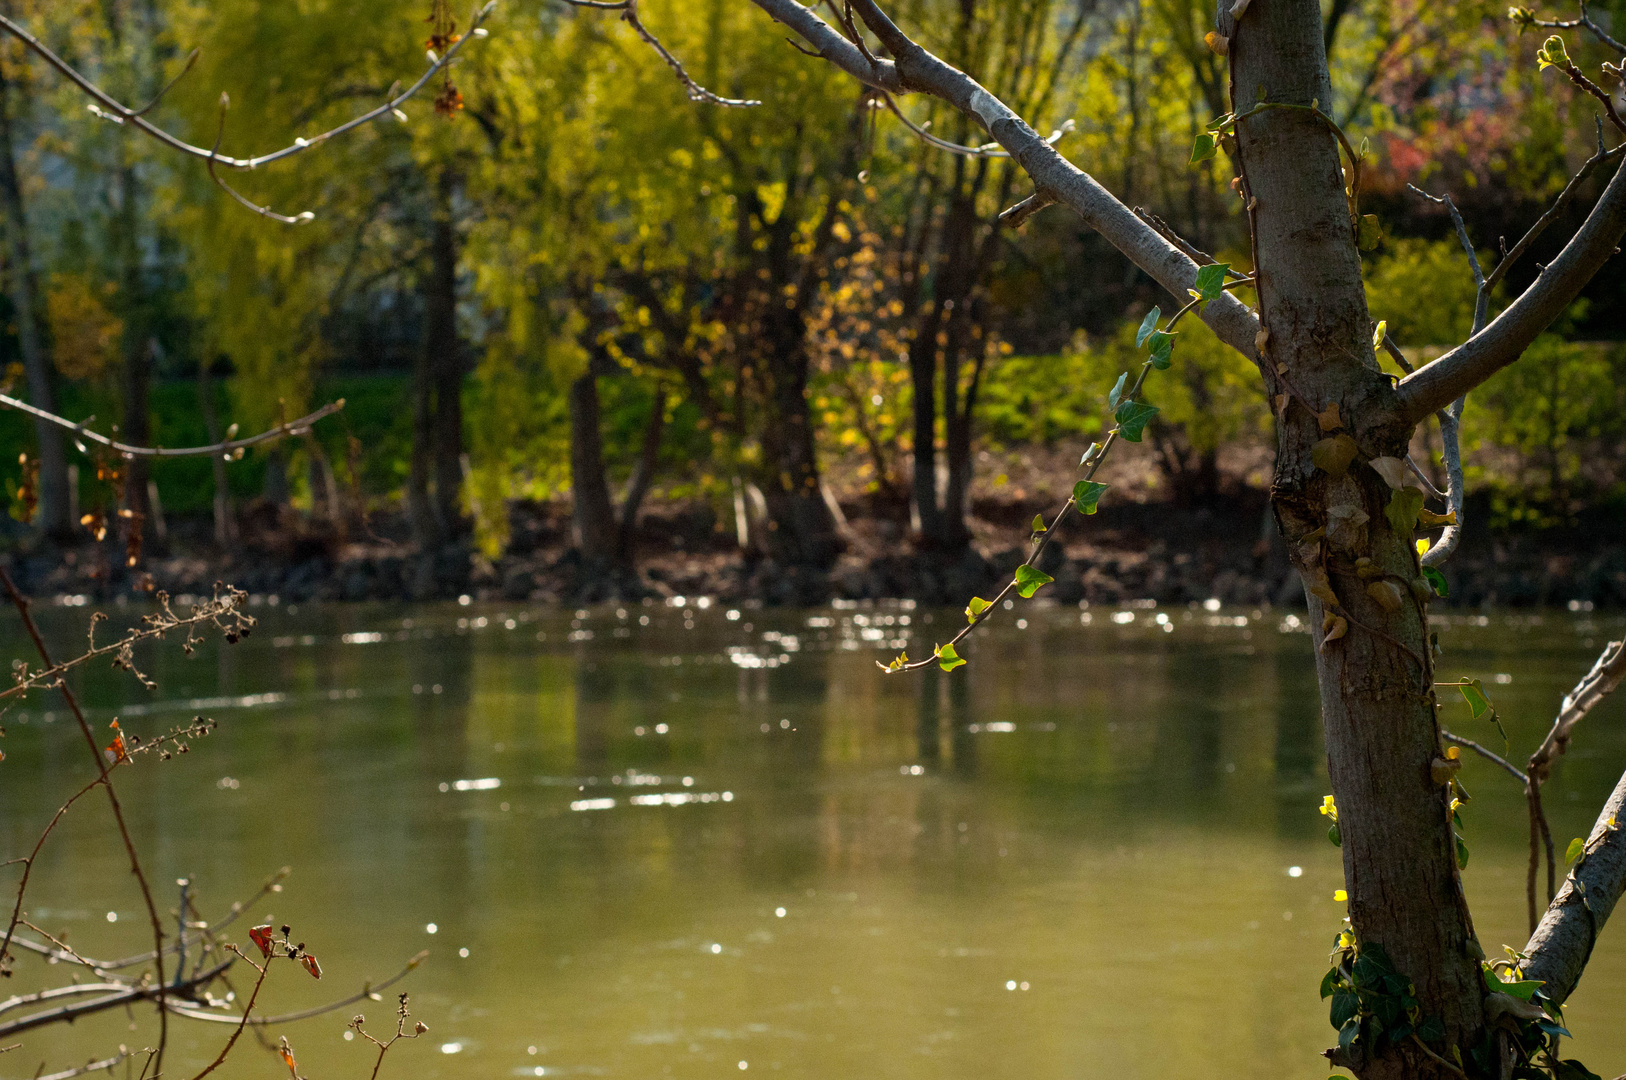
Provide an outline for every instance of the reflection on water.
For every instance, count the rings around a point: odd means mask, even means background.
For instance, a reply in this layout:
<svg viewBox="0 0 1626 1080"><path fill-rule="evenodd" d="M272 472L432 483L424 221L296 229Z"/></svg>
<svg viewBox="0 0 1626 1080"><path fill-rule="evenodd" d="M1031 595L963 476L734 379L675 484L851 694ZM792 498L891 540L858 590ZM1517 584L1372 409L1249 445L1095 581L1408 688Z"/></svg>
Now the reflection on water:
<svg viewBox="0 0 1626 1080"><path fill-rule="evenodd" d="M1309 642L1295 618L1275 612L1025 607L974 640L967 669L887 677L874 664L901 649L924 655L962 616L901 606L797 612L728 609L695 601L570 612L472 606L261 609L263 628L238 647L147 652L153 695L98 669L79 680L96 718L147 735L204 712L222 727L188 756L127 772L122 788L156 882L189 877L218 911L287 864L295 873L250 915L293 925L327 972L319 985L291 966L276 971L263 996L274 1013L345 995L427 948L431 959L405 983L428 1036L392 1049L384 1075L421 1077L568 1076L703 1078L762 1071L797 1078L1311 1076L1333 1035L1315 991L1340 917L1341 866L1315 810L1326 788ZM1493 687L1516 749L1528 753L1560 698L1619 624L1589 614L1456 618L1442 628L1442 679L1471 674ZM92 954L140 949L144 915L100 808L72 812L38 867L32 916ZM40 696L10 714L0 781L0 858L25 851L57 804L88 774L83 744L56 702ZM1523 799L1501 775L1471 759L1467 884L1486 946L1523 941ZM1625 701L1590 718L1550 789L1559 846L1583 831L1626 761ZM1568 1011L1579 1055L1604 1076L1626 1069L1626 1040L1612 1006L1626 988L1626 950L1613 930ZM364 1076L372 1055L344 1026L360 1010L376 1032L390 1027L394 993L286 1029L306 1075ZM25 1076L46 1056L56 1068L154 1038L147 1019L116 1014L25 1039L3 1074ZM203 1065L230 1027L179 1024L172 1076ZM281 1064L248 1043L221 1076L275 1076ZM54 610L48 625L62 650L81 633L84 611ZM61 975L24 961L7 991L24 992ZM1465 735L1500 741L1448 704L1445 718Z"/></svg>

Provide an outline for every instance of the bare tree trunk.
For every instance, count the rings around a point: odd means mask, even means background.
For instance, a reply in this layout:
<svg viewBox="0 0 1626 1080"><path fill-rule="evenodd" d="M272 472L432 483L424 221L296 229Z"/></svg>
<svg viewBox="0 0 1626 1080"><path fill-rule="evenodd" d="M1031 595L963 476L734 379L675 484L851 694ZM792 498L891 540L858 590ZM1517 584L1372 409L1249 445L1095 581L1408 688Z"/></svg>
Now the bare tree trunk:
<svg viewBox="0 0 1626 1080"><path fill-rule="evenodd" d="M908 350L913 398L913 465L911 494L921 542L927 547L935 546L942 537L942 518L938 502L936 472L936 429L937 407L936 380L936 335L941 322L938 306L933 302L931 309L923 318Z"/></svg>
<svg viewBox="0 0 1626 1080"><path fill-rule="evenodd" d="M1397 397L1373 358L1369 320L1337 144L1331 132L1308 111L1266 110L1238 123L1237 155L1259 271L1260 320L1268 335L1264 367L1272 394L1289 395L1281 425L1272 495L1278 520L1295 565L1309 582L1310 615L1318 628L1330 608L1324 590L1330 587L1351 623L1341 640L1314 634L1330 778L1338 807L1350 920L1360 943L1382 945L1413 984L1425 1014L1444 1021L1448 1045L1472 1047L1486 1028L1478 950L1456 867L1448 788L1433 781L1430 764L1442 753L1433 705L1431 656L1424 611L1410 586L1420 576L1410 528L1398 531L1384 515L1392 493L1374 470L1358 464L1338 478L1314 468L1310 447L1341 427L1353 436L1363 456L1404 456L1412 427L1397 416ZM1243 114L1265 93L1270 101L1305 105L1332 101L1319 5L1311 0L1256 0L1240 24L1222 10L1220 32L1229 35L1234 110ZM1349 1063L1364 1079L1446 1074L1407 1046ZM1381 580L1355 576L1352 566L1363 555L1388 576Z"/></svg>
<svg viewBox="0 0 1626 1080"><path fill-rule="evenodd" d="M431 255L432 261L427 310L428 353L433 369L434 397L433 440L434 474L434 508L444 537L451 539L462 533L464 517L461 504L463 436L461 395L464 372L463 356L456 326L456 277L458 256L452 200L456 178L450 170L443 170L437 182Z"/></svg>
<svg viewBox="0 0 1626 1080"><path fill-rule="evenodd" d="M0 211L6 230L4 256L8 270L7 290L13 306L17 336L31 403L50 412L57 412L53 374L42 333L28 234L26 209L14 159L14 135L10 111L9 82L0 70ZM63 543L72 539L67 462L63 432L42 418L34 421L39 468L38 525L53 542Z"/></svg>
<svg viewBox="0 0 1626 1080"><path fill-rule="evenodd" d="M585 559L606 565L612 561L618 530L605 473L602 443L601 417L596 375L590 369L571 383L569 400L571 427L571 468L574 542Z"/></svg>
<svg viewBox="0 0 1626 1080"><path fill-rule="evenodd" d="M665 386L656 386L650 416L646 423L639 459L628 482L621 511L616 551L618 561L627 566L632 566L638 514L642 503L654 479L665 421L666 391Z"/></svg>

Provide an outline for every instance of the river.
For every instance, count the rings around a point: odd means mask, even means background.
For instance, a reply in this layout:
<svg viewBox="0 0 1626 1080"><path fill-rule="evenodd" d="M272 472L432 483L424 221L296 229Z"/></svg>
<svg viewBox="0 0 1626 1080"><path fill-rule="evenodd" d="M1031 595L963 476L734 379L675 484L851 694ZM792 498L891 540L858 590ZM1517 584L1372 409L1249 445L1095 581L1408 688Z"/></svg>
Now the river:
<svg viewBox="0 0 1626 1080"><path fill-rule="evenodd" d="M801 611L750 609L689 600L575 611L480 605L254 607L262 624L242 643L141 649L154 692L99 666L76 679L96 723L148 736L202 713L220 729L172 761L139 760L119 786L166 911L186 877L212 920L286 864L293 873L226 933L245 944L249 919L290 924L325 970L320 983L286 961L273 968L260 1004L275 1014L346 996L428 949L423 965L376 1000L281 1028L313 1080L368 1076L374 1053L345 1026L360 1011L374 1034L391 1032L398 988L429 1032L390 1050L381 1077L837 1078L1321 1078L1334 1033L1316 990L1342 917L1341 863L1317 811L1327 786L1309 640L1297 618L1282 611L1020 606L977 635L959 672L885 676L874 663L904 649L918 657L957 629L961 615L900 604ZM1482 678L1521 760L1622 618L1581 611L1450 616L1441 620L1440 678ZM151 944L144 914L103 803L83 802L70 813L37 865L29 918L90 956L124 955ZM1525 802L1511 778L1475 757L1465 764L1466 887L1486 951L1524 942ZM8 714L0 774L0 859L25 853L58 804L90 774L84 743L58 699L38 693ZM1626 698L1587 719L1547 791L1558 849L1585 832L1626 762ZM1567 1013L1576 1055L1604 1077L1626 1070L1626 928L1609 929ZM57 1069L155 1038L149 1015L110 1012L57 1031L24 1033L0 1075L28 1077L43 1058ZM168 1076L189 1075L212 1058L231 1026L174 1020ZM285 1067L247 1036L218 1077L272 1077ZM59 652L81 643L88 608L56 605L41 614ZM1446 724L1500 750L1502 735L1447 697ZM6 991L25 992L69 977L25 955ZM4 626L12 656L26 655L14 615Z"/></svg>

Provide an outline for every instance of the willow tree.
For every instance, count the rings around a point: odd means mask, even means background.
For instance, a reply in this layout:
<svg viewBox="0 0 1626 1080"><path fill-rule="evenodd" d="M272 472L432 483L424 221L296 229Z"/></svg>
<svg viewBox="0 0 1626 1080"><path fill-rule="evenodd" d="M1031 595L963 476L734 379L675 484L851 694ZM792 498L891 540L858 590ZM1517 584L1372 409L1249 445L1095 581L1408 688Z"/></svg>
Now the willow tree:
<svg viewBox="0 0 1626 1080"><path fill-rule="evenodd" d="M1626 846L1616 816L1626 812L1626 777L1610 797L1578 868L1547 910L1514 972L1488 966L1462 892L1455 829L1459 791L1438 720L1427 604L1436 565L1455 545L1462 481L1454 434L1464 395L1518 358L1605 265L1626 230L1626 174L1617 169L1585 221L1530 287L1489 320L1490 287L1526 244L1485 275L1466 244L1474 276L1486 282L1471 338L1399 380L1384 374L1373 354L1388 341L1366 305L1360 249L1375 225L1358 211L1360 158L1332 117L1326 24L1314 0L1240 0L1223 4L1206 43L1227 64L1223 111L1195 141L1193 161L1226 153L1248 224L1253 272L1240 275L1132 212L975 79L921 47L872 0L845 0L832 24L794 0L751 0L798 36L804 48L882 95L925 94L948 102L973 119L1023 167L1034 190L1012 213L1024 217L1055 203L1071 209L1176 298L1181 310L1168 322L1151 312L1137 339L1149 352L1137 378L1126 372L1110 395L1114 427L1086 456L1074 496L1062 510L1096 511L1105 490L1092 475L1116 441L1140 439L1157 410L1140 399L1147 376L1176 362L1174 325L1194 309L1225 343L1253 361L1278 417L1272 499L1275 517L1304 585L1313 625L1326 750L1347 884L1349 925L1324 989L1335 1001L1340 1045L1328 1055L1362 1077L1580 1075L1555 1055L1557 1008L1576 986L1601 926L1626 882ZM1412 432L1439 412L1453 478L1447 513L1431 515L1406 469ZM972 599L966 629L924 661L894 660L891 671L964 663L954 647L1010 593L1030 596L1049 579L1033 565L1055 528L1037 527L1032 556L994 601ZM1617 139L1626 129L1608 96L1568 59L1562 39L1553 37L1539 60L1597 98ZM1432 553L1415 535L1426 521L1448 525ZM1616 164L1621 149L1606 150L1600 125L1598 152L1583 171ZM1626 55L1583 10L1577 27ZM1252 307L1229 291L1243 284L1257 297ZM621 15L637 25L637 0L626 0ZM1513 17L1534 26L1535 15L1515 8ZM794 114L794 101L769 106Z"/></svg>

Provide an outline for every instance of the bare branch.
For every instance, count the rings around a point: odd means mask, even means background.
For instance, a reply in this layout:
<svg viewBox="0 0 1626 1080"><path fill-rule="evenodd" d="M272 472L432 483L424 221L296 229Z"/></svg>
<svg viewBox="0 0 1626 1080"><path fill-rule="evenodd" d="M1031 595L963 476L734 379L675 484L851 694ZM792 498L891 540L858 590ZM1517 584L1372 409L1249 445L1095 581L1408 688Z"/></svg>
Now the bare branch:
<svg viewBox="0 0 1626 1080"><path fill-rule="evenodd" d="M639 19L637 12L638 0L562 0L568 5L581 8L618 11L621 17L647 45L651 47L673 71L685 88L690 100L727 107L749 107L762 104L757 100L724 98L703 87L690 76L684 66Z"/></svg>
<svg viewBox="0 0 1626 1080"><path fill-rule="evenodd" d="M1083 171L1071 164L1013 111L973 79L910 40L869 0L854 0L853 8L894 58L867 60L856 46L798 0L752 0L759 8L800 35L824 58L870 86L895 93L918 91L940 98L974 116L1031 177L1037 190L1074 209L1093 228L1168 291L1183 301L1194 282L1198 265ZM1205 307L1202 318L1222 340L1257 362L1255 336L1259 328L1257 317L1240 301L1226 294Z"/></svg>
<svg viewBox="0 0 1626 1080"><path fill-rule="evenodd" d="M145 115L181 76L177 76L153 101L140 109L132 109L119 102L57 54L16 21L0 13L0 30L9 33L52 66L91 100L90 111L121 126L127 122L170 149L207 162L213 177L215 166L240 170L251 170L303 152L320 143L386 116L404 117L399 108L448 67L470 38L485 36L480 25L496 7L496 0L490 0L471 17L470 32L452 44L443 55L429 54L430 66L416 82L374 109L308 139L298 137L292 145L264 154L241 158L220 154L217 146L207 149L190 144L146 119ZM227 187L228 192L257 212L290 223L311 219L309 212L291 217L273 214L247 200ZM193 63L190 57L182 77Z"/></svg>
<svg viewBox="0 0 1626 1080"><path fill-rule="evenodd" d="M346 401L340 399L304 416L248 438L225 441L205 446L182 448L145 447L126 444L92 431L82 422L76 422L38 408L19 399L0 393L0 407L19 410L68 430L78 438L108 447L126 458L170 458L226 454L267 442L305 434L318 421L343 409Z"/></svg>
<svg viewBox="0 0 1626 1080"><path fill-rule="evenodd" d="M1544 981L1543 992L1555 1002L1564 1003L1579 982L1601 931L1626 885L1626 835L1619 825L1626 816L1626 776L1622 777L1604 806L1576 862L1524 950L1530 957L1523 965L1524 977Z"/></svg>
<svg viewBox="0 0 1626 1080"><path fill-rule="evenodd" d="M1449 404L1512 362L1561 314L1615 252L1622 235L1626 233L1626 170L1618 170L1581 228L1531 286L1480 333L1403 380L1396 386L1401 414L1413 424Z"/></svg>
<svg viewBox="0 0 1626 1080"><path fill-rule="evenodd" d="M1622 55L1626 57L1626 46L1608 34L1589 16L1587 0L1580 0L1580 17L1570 20L1542 19L1530 15L1528 19L1528 25L1546 28L1565 29L1583 28L1591 32L1599 41Z"/></svg>
<svg viewBox="0 0 1626 1080"><path fill-rule="evenodd" d="M1441 734L1443 738L1450 742L1470 749L1484 757L1507 771L1522 784L1528 783L1526 775L1504 758L1474 741L1442 729Z"/></svg>
<svg viewBox="0 0 1626 1080"><path fill-rule="evenodd" d="M1575 727L1587 714L1626 679L1626 642L1614 641L1607 645L1589 672L1565 697L1546 738L1530 759L1528 769L1533 779L1546 780L1553 759L1564 754Z"/></svg>
<svg viewBox="0 0 1626 1080"><path fill-rule="evenodd" d="M148 983L136 986L122 986L115 992L87 1001L46 1010L0 1025L0 1038L50 1024L70 1022L90 1014L149 1000L160 1000L193 994L226 971L235 960L228 959L222 963L189 979L170 985ZM85 991L90 984L83 986L67 986L43 993L55 996L76 995ZM174 1008L172 1004L165 1015Z"/></svg>
<svg viewBox="0 0 1626 1080"><path fill-rule="evenodd" d="M304 1010L274 1016L250 1017L247 1021L248 1026L267 1027L302 1020L329 1013L364 1000L397 983L418 967L428 955L428 951L421 951L410 959L402 969L384 981L376 983L365 983L360 991L348 997ZM171 1002L167 1007L171 1013L190 1019L220 1023L236 1024L240 1020L237 1016L219 1014Z"/></svg>

